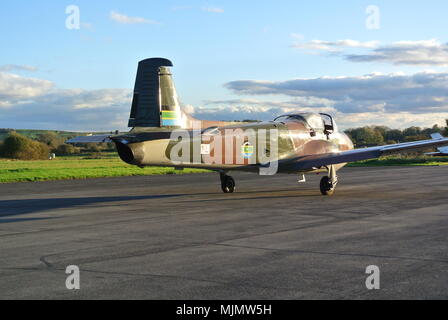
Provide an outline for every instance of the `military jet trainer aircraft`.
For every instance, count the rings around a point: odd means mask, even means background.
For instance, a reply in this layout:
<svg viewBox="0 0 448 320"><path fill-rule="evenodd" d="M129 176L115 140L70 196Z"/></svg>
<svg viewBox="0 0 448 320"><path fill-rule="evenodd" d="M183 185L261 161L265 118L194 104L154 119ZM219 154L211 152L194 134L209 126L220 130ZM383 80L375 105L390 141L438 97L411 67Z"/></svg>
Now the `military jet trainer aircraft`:
<svg viewBox="0 0 448 320"><path fill-rule="evenodd" d="M128 133L112 135L84 136L71 139L67 143L111 142L115 143L119 156L124 162L142 167L149 166L171 166L177 168L203 168L213 170L219 173L223 192L232 193L235 189L235 181L227 172L236 170L258 172L263 175L278 173L293 173L301 175L301 182L306 180L304 174L326 172L320 183L320 190L323 195L332 195L338 182L337 171L349 162L375 158L387 155L419 151L434 147L448 146L448 139L437 135L433 139L358 149L354 149L352 142L346 134L339 132L336 123L330 115L321 113L294 113L281 115L272 121L260 123L207 121L195 119L181 108L170 73L171 61L161 58L151 58L139 62L136 78L128 127L133 127Z"/></svg>

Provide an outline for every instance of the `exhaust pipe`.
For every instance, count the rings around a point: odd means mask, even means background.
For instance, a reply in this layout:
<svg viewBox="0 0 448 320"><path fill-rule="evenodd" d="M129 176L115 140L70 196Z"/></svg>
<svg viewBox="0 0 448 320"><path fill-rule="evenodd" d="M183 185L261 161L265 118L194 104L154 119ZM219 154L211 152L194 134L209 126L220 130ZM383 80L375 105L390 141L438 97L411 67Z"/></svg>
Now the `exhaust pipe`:
<svg viewBox="0 0 448 320"><path fill-rule="evenodd" d="M140 164L141 166L144 156L142 148L141 143L139 143L127 144L120 141L114 141L120 158L123 162L130 164L139 166Z"/></svg>

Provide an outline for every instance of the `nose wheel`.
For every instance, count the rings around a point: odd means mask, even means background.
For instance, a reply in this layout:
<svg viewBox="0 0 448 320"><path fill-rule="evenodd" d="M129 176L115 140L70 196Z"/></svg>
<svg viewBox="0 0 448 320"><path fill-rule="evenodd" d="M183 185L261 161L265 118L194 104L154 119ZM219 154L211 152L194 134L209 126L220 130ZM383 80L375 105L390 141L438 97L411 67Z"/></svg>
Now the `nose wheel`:
<svg viewBox="0 0 448 320"><path fill-rule="evenodd" d="M329 177L327 176L323 176L320 182L320 190L322 195L326 195L331 196L333 195L335 191L335 187L331 182Z"/></svg>
<svg viewBox="0 0 448 320"><path fill-rule="evenodd" d="M220 174L221 182L221 188L224 193L233 193L235 189L235 182L233 178L223 173Z"/></svg>
<svg viewBox="0 0 448 320"><path fill-rule="evenodd" d="M336 170L333 165L332 165L327 168L329 176L325 176L321 179L320 184L320 190L322 195L332 196L334 194L338 181L336 173Z"/></svg>

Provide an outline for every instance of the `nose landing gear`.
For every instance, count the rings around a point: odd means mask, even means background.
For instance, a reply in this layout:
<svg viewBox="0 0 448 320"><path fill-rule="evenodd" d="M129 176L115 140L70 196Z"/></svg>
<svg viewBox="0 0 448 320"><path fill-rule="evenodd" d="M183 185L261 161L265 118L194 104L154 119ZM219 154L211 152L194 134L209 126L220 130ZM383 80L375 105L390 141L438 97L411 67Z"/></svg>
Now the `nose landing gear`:
<svg viewBox="0 0 448 320"><path fill-rule="evenodd" d="M320 184L320 190L322 195L332 196L334 194L338 181L336 173L336 170L332 164L328 168L328 176L325 176L321 179Z"/></svg>
<svg viewBox="0 0 448 320"><path fill-rule="evenodd" d="M224 173L220 173L221 184L221 188L224 193L233 193L235 189L235 183L234 179L230 176L229 176Z"/></svg>

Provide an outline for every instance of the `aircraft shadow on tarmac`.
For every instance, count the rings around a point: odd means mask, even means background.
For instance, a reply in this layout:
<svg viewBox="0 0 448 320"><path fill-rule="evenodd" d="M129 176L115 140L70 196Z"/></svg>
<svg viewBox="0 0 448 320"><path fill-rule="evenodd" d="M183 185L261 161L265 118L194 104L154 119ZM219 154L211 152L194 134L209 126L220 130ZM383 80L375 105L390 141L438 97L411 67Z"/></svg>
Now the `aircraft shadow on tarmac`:
<svg viewBox="0 0 448 320"><path fill-rule="evenodd" d="M230 201L249 200L263 200L268 199L295 198L302 197L322 198L322 195L314 190L299 190L291 188L289 189L263 190L257 190L239 191L235 193L231 194L224 194L216 192L214 193L197 193L191 194L196 197L209 196L209 199L199 198L198 199L186 200L182 199L181 203L194 203Z"/></svg>
<svg viewBox="0 0 448 320"><path fill-rule="evenodd" d="M56 219L56 217L49 217L31 218L1 218L0 216L0 224L9 223L19 222L30 221L35 221L52 219Z"/></svg>
<svg viewBox="0 0 448 320"><path fill-rule="evenodd" d="M48 210L68 208L99 203L141 200L152 199L177 197L186 195L184 194L169 194L165 195L156 195L134 196L87 197L67 198L54 198L32 199L8 200L0 200L0 223L11 219L3 219L3 217L15 216L19 215L36 213L41 211Z"/></svg>

